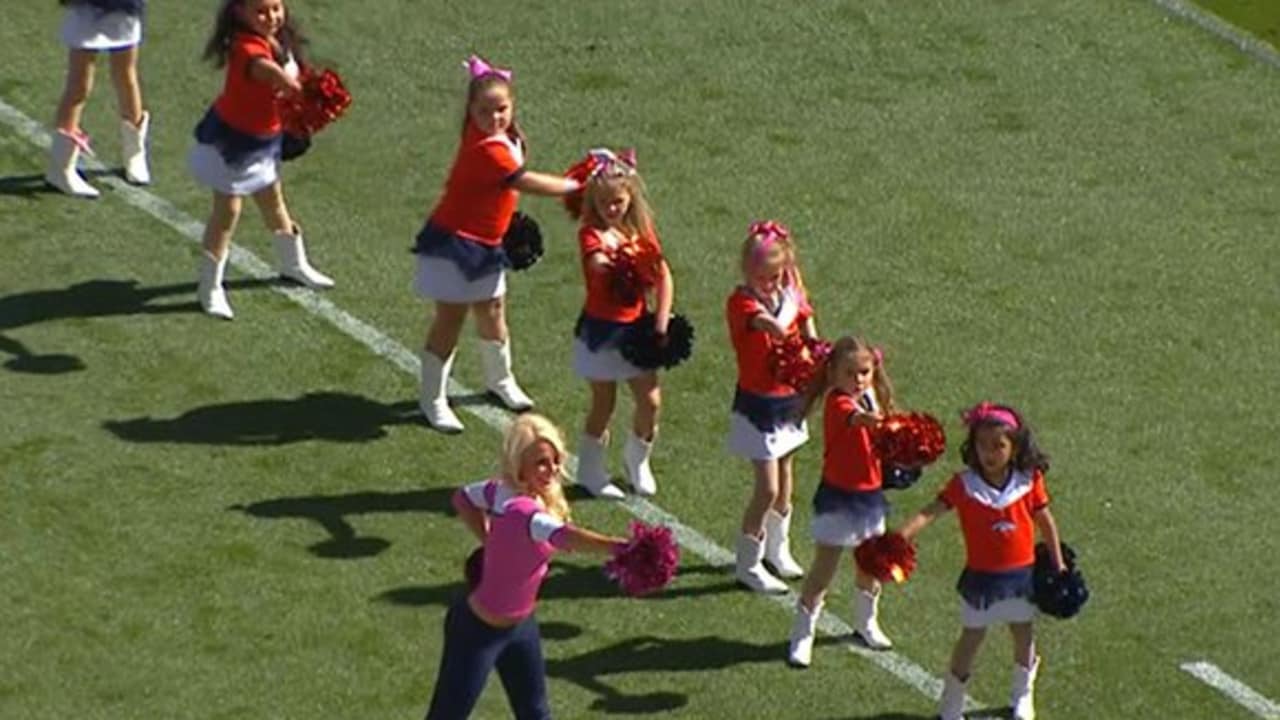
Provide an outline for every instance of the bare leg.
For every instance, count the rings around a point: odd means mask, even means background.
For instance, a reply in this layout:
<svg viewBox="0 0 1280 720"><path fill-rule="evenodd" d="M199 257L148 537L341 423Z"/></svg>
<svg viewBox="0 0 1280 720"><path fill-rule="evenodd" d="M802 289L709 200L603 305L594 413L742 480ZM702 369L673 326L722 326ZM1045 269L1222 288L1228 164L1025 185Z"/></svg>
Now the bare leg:
<svg viewBox="0 0 1280 720"><path fill-rule="evenodd" d="M272 233L292 233L295 227L295 223L288 210L283 193L281 182L278 180L270 186L259 191L253 195L254 202L258 206L265 224Z"/></svg>
<svg viewBox="0 0 1280 720"><path fill-rule="evenodd" d="M113 84L115 88L120 116L123 120L137 127L142 123L144 108L137 70L138 46L128 48L113 52L108 55Z"/></svg>
<svg viewBox="0 0 1280 720"><path fill-rule="evenodd" d="M504 298L499 297L479 302L472 303L471 307L477 326L477 333L481 339L501 342L506 340L508 336L508 331L505 319L505 307Z"/></svg>
<svg viewBox="0 0 1280 720"><path fill-rule="evenodd" d="M786 516L790 513L794 483L794 452L778 460L778 490L771 507L780 515Z"/></svg>
<svg viewBox="0 0 1280 720"><path fill-rule="evenodd" d="M591 403L584 426L584 431L589 435L595 438L603 438L608 429L616 403L617 383L610 381L590 381Z"/></svg>
<svg viewBox="0 0 1280 720"><path fill-rule="evenodd" d="M79 132L83 108L92 90L96 56L96 52L92 51L74 49L69 51L68 68L63 95L59 104L55 121L57 129L74 134Z"/></svg>
<svg viewBox="0 0 1280 720"><path fill-rule="evenodd" d="M765 516L768 510L776 504L779 494L779 465L781 461L776 459L752 460L755 476L755 483L752 496L743 515L742 529L743 534L758 538L763 537Z"/></svg>
<svg viewBox="0 0 1280 720"><path fill-rule="evenodd" d="M951 661L951 672L958 680L967 681L971 673L974 661L986 634L986 628L963 628L962 633L953 650Z"/></svg>
<svg viewBox="0 0 1280 720"><path fill-rule="evenodd" d="M430 323L425 343L425 349L442 360L452 355L457 345L461 330L467 314L468 305L442 302L437 302L435 306L435 312Z"/></svg>
<svg viewBox="0 0 1280 720"><path fill-rule="evenodd" d="M637 438L650 442L654 439L661 403L661 393L656 372L648 372L628 381L635 403L635 412L633 424L633 430Z"/></svg>
<svg viewBox="0 0 1280 720"><path fill-rule="evenodd" d="M1015 663L1025 668L1031 668L1035 660L1034 634L1032 623L1011 623L1009 627L1013 645L1013 658Z"/></svg>
<svg viewBox="0 0 1280 720"><path fill-rule="evenodd" d="M822 604L825 595L837 574L843 547L816 544L814 557L801 591L800 601L809 611L813 611Z"/></svg>
<svg viewBox="0 0 1280 720"><path fill-rule="evenodd" d="M242 198L238 196L228 195L214 191L211 215L206 225L202 242L205 251L215 259L221 259L226 255L242 209Z"/></svg>

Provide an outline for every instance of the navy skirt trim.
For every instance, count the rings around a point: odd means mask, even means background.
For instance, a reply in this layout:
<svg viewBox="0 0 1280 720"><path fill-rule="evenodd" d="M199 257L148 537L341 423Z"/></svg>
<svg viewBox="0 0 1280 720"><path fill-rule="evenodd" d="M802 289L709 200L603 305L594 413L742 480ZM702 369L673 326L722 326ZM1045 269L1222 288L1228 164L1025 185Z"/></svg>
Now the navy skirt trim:
<svg viewBox="0 0 1280 720"><path fill-rule="evenodd" d="M824 481L820 482L813 498L813 510L815 515L837 513L859 518L874 514L884 515L888 513L890 506L882 490L864 491L847 491L829 485Z"/></svg>
<svg viewBox="0 0 1280 720"><path fill-rule="evenodd" d="M145 0L77 0L76 4L81 4L94 8L101 14L122 13L141 18L145 10Z"/></svg>
<svg viewBox="0 0 1280 720"><path fill-rule="evenodd" d="M511 266L509 259L501 245L489 246L467 239L428 222L416 237L412 252L427 256L444 258L452 261L469 282L501 271Z"/></svg>
<svg viewBox="0 0 1280 720"><path fill-rule="evenodd" d="M616 349L621 345L627 334L638 322L624 322L604 320L592 317L583 312L579 316L574 329L574 336L583 342L591 352L597 352L606 348Z"/></svg>
<svg viewBox="0 0 1280 720"><path fill-rule="evenodd" d="M968 604L978 610L982 610L1000 601L1015 598L1030 598L1033 594L1033 565L1004 572L982 572L966 568L962 573L955 588Z"/></svg>
<svg viewBox="0 0 1280 720"><path fill-rule="evenodd" d="M278 133L270 136L258 136L239 131L228 125L211 106L195 128L194 135L197 142L215 147L223 159L230 167L245 167L268 157L273 157L279 160L282 152L282 134Z"/></svg>
<svg viewBox="0 0 1280 720"><path fill-rule="evenodd" d="M763 396L748 392L739 387L735 391L732 407L733 411L743 415L761 432L768 433L785 426L799 426L802 419L800 415L803 409L804 397L798 394L783 396Z"/></svg>

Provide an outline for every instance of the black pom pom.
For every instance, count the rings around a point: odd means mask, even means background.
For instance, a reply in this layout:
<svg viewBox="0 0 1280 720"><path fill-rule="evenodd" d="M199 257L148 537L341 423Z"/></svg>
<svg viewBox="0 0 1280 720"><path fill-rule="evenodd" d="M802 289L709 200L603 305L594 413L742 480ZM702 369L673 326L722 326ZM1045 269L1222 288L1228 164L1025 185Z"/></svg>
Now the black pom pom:
<svg viewBox="0 0 1280 720"><path fill-rule="evenodd" d="M468 557L465 563L464 572L467 586L469 590L474 590L478 585L482 577L484 550L482 546L474 550Z"/></svg>
<svg viewBox="0 0 1280 720"><path fill-rule="evenodd" d="M1035 547L1036 561L1033 573L1033 600L1042 613L1055 617L1064 619L1076 616L1087 602L1090 594L1083 576L1076 567L1076 552L1065 543L1061 544L1066 571L1061 573L1055 569L1050 550L1045 543L1041 542Z"/></svg>
<svg viewBox="0 0 1280 720"><path fill-rule="evenodd" d="M304 136L299 136L286 133L282 136L281 159L286 162L299 158L307 152L311 146L311 138Z"/></svg>
<svg viewBox="0 0 1280 720"><path fill-rule="evenodd" d="M524 270L536 264L543 254L544 248L540 227L534 219L517 211L513 216L509 227L503 239L503 247L513 270Z"/></svg>
<svg viewBox="0 0 1280 720"><path fill-rule="evenodd" d="M691 356L694 337L694 330L691 324L683 315L675 314L670 319L665 338L659 338L654 331L654 314L647 313L631 327L622 341L619 350L624 359L637 367L648 370L661 368L668 369L678 366Z"/></svg>
<svg viewBox="0 0 1280 720"><path fill-rule="evenodd" d="M893 466L885 466L883 474L882 485L884 489L901 490L907 489L911 487L918 481L922 474L922 471L918 469L911 469Z"/></svg>

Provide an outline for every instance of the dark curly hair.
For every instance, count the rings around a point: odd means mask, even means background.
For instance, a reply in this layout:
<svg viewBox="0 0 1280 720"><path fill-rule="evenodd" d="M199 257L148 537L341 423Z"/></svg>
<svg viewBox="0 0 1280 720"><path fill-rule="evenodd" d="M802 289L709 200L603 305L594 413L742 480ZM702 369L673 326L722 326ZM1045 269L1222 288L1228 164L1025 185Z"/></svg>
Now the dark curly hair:
<svg viewBox="0 0 1280 720"><path fill-rule="evenodd" d="M253 32L240 21L237 12L248 0L223 0L216 15L214 28L202 54L202 59L213 62L215 67L220 68L226 65L233 37L238 33ZM285 20L276 38L283 55L274 59L282 64L288 55L292 55L300 65L303 61L303 50L308 41L299 28L292 13L286 7Z"/></svg>
<svg viewBox="0 0 1280 720"><path fill-rule="evenodd" d="M1000 406L1001 410L1006 410L1019 420L1017 430L995 419L984 419L969 423L967 436L960 449L961 458L967 467L980 474L981 468L975 444L975 437L978 430L989 427L999 428L1013 443L1014 453L1011 463L1012 467L1018 471L1026 473L1037 471L1048 472L1050 465L1050 458L1039 446L1031 429L1020 414L1009 406Z"/></svg>

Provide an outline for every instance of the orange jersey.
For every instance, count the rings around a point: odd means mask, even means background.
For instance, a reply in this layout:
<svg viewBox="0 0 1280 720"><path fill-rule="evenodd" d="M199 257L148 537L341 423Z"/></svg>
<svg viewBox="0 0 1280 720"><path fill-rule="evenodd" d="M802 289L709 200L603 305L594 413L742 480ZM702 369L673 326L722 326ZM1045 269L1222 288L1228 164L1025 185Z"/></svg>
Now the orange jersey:
<svg viewBox="0 0 1280 720"><path fill-rule="evenodd" d="M881 462L873 446L870 428L851 423L852 416L859 411L857 397L836 389L828 393L825 400L823 417L824 439L822 480L824 484L848 492L868 492L882 489L882 473Z"/></svg>
<svg viewBox="0 0 1280 720"><path fill-rule="evenodd" d="M630 323L640 318L646 308L644 296L638 293L635 303L621 303L612 288L612 279L608 271L603 272L590 268L590 257L598 252L606 252L624 241L616 231L602 231L590 226L581 226L578 235L580 253L586 288L585 314L595 319L616 322ZM648 239L661 254L661 245L657 237Z"/></svg>
<svg viewBox="0 0 1280 720"><path fill-rule="evenodd" d="M270 41L256 34L242 32L233 36L228 53L225 84L221 94L214 103L214 109L225 124L240 132L257 136L268 136L280 134L283 126L275 103L276 94L274 88L267 83L256 80L249 75L249 70L253 62L260 58L274 61L274 55Z"/></svg>
<svg viewBox="0 0 1280 720"><path fill-rule="evenodd" d="M752 328L750 323L758 314L772 314L752 291L740 286L729 296L726 307L726 315L731 340L736 354L738 374L738 387L752 394L771 397L795 395L795 389L775 379L769 357L773 342L771 336L765 331ZM806 307L798 312L789 328L790 332L797 332L812 314Z"/></svg>
<svg viewBox="0 0 1280 720"><path fill-rule="evenodd" d="M1042 473L1037 470L1031 475L1015 471L1003 489L994 488L971 469L954 476L939 495L939 500L956 510L965 541L968 569L983 572L1003 572L1035 565L1035 527L1033 514L1050 503Z"/></svg>
<svg viewBox="0 0 1280 720"><path fill-rule="evenodd" d="M500 245L517 206L519 193L511 184L524 170L523 149L519 142L505 134L485 136L469 119L442 195L430 217L430 222L447 231L489 246Z"/></svg>

